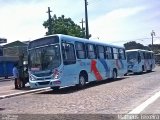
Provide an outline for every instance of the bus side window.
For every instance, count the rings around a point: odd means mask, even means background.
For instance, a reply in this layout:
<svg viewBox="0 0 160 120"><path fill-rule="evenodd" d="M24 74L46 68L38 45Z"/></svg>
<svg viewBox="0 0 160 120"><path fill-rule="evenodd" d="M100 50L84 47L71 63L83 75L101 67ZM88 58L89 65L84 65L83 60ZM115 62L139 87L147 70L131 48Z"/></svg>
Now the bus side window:
<svg viewBox="0 0 160 120"><path fill-rule="evenodd" d="M125 51L126 50L122 49L117 50L119 51L118 58L123 60L127 59L125 57Z"/></svg>
<svg viewBox="0 0 160 120"><path fill-rule="evenodd" d="M152 55L153 54L149 53L150 55L150 59L152 59Z"/></svg>
<svg viewBox="0 0 160 120"><path fill-rule="evenodd" d="M97 50L98 58L101 59L105 59L106 58L105 53L104 47L99 45L97 46Z"/></svg>
<svg viewBox="0 0 160 120"><path fill-rule="evenodd" d="M139 52L138 53L138 63L142 62L141 61L141 56Z"/></svg>
<svg viewBox="0 0 160 120"><path fill-rule="evenodd" d="M141 51L140 53L141 58L143 61L144 57L144 55Z"/></svg>
<svg viewBox="0 0 160 120"><path fill-rule="evenodd" d="M109 59L113 59L113 52L112 48L107 46L106 48L105 46L106 58Z"/></svg>
<svg viewBox="0 0 160 120"><path fill-rule="evenodd" d="M144 51L143 53L144 59L146 59L146 55Z"/></svg>
<svg viewBox="0 0 160 120"><path fill-rule="evenodd" d="M76 63L76 59L74 49L74 45L70 43L62 43L62 49L63 59L64 65L75 64Z"/></svg>
<svg viewBox="0 0 160 120"><path fill-rule="evenodd" d="M153 52L153 59L155 59L155 54Z"/></svg>
<svg viewBox="0 0 160 120"><path fill-rule="evenodd" d="M96 52L95 45L91 44L87 44L87 54L89 59L96 59Z"/></svg>
<svg viewBox="0 0 160 120"><path fill-rule="evenodd" d="M154 54L152 52L152 59L154 59Z"/></svg>
<svg viewBox="0 0 160 120"><path fill-rule="evenodd" d="M76 50L76 54L78 59L85 59L86 57L85 47L84 43L78 42L75 43Z"/></svg>
<svg viewBox="0 0 160 120"><path fill-rule="evenodd" d="M150 59L150 53L146 52L146 59Z"/></svg>
<svg viewBox="0 0 160 120"><path fill-rule="evenodd" d="M151 55L151 59L153 59L153 55L154 54L150 53Z"/></svg>
<svg viewBox="0 0 160 120"><path fill-rule="evenodd" d="M126 59L126 53L124 48L123 50L124 54L124 58L126 61L127 57Z"/></svg>
<svg viewBox="0 0 160 120"><path fill-rule="evenodd" d="M113 48L113 53L114 59L118 59L118 49L117 48Z"/></svg>

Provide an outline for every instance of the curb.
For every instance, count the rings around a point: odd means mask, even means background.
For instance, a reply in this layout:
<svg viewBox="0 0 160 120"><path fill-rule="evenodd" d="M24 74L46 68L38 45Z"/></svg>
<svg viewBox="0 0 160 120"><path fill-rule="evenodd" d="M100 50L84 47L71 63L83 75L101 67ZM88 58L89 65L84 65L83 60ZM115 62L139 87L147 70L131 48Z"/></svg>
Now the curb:
<svg viewBox="0 0 160 120"><path fill-rule="evenodd" d="M27 94L41 91L45 90L49 90L51 88L49 87L45 87L47 88L43 88L31 90L22 92L15 93L7 95L4 95L0 96L0 100L3 99L17 96Z"/></svg>
<svg viewBox="0 0 160 120"><path fill-rule="evenodd" d="M0 82L10 81L14 80L11 78L5 79L4 77L4 79L0 79Z"/></svg>

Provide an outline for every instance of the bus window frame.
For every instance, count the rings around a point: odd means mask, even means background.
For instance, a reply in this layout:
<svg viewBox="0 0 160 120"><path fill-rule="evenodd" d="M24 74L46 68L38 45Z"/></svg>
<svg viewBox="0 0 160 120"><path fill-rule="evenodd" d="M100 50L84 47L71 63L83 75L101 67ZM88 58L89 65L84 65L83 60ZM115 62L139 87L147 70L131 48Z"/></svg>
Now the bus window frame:
<svg viewBox="0 0 160 120"><path fill-rule="evenodd" d="M137 60L139 64L142 60L140 52L138 50L137 59Z"/></svg>
<svg viewBox="0 0 160 120"><path fill-rule="evenodd" d="M123 48L119 48L118 51L118 59L122 60L126 60L125 50ZM120 50L123 51L123 59L120 52L120 51Z"/></svg>
<svg viewBox="0 0 160 120"><path fill-rule="evenodd" d="M113 47L112 49L113 51L113 58L114 60L119 59L119 52L118 48ZM117 58L115 58L115 55L117 55ZM114 50L115 48L116 52Z"/></svg>
<svg viewBox="0 0 160 120"><path fill-rule="evenodd" d="M106 54L105 47L102 45L98 45L96 46L97 50L97 58L100 59L106 59ZM100 53L103 53L104 58L100 58ZM100 52L99 46L100 47L104 48L103 49L103 52Z"/></svg>
<svg viewBox="0 0 160 120"><path fill-rule="evenodd" d="M86 47L84 42L80 42L76 41L75 43L75 47L76 55L77 59L86 59L87 58ZM83 50L78 50L77 48L77 44L80 44L78 43L83 44ZM80 51L84 51L84 58L80 58L79 55L78 51L79 52Z"/></svg>
<svg viewBox="0 0 160 120"><path fill-rule="evenodd" d="M96 45L91 43L86 43L87 55L88 60L89 59L97 59L97 58ZM92 58L89 56L89 52L94 52L95 57L93 58ZM89 47L88 49L89 45L93 45L93 47L94 51L89 51Z"/></svg>
<svg viewBox="0 0 160 120"><path fill-rule="evenodd" d="M76 64L76 58L75 51L75 47L73 43L67 42L62 42L61 45L62 57L64 66L65 65L69 65ZM66 44L64 45L68 44L73 46L73 52L72 50L74 58L73 60L68 60L68 61L64 59L64 49L66 52L66 48L63 48L63 44Z"/></svg>
<svg viewBox="0 0 160 120"><path fill-rule="evenodd" d="M144 60L145 56L144 57L144 52L140 51L139 54L140 52L141 60Z"/></svg>
<svg viewBox="0 0 160 120"><path fill-rule="evenodd" d="M105 46L105 49L106 59L111 60L113 59L113 48L109 46ZM108 52L108 50L109 50L109 51ZM106 52L107 52L107 53L106 54Z"/></svg>

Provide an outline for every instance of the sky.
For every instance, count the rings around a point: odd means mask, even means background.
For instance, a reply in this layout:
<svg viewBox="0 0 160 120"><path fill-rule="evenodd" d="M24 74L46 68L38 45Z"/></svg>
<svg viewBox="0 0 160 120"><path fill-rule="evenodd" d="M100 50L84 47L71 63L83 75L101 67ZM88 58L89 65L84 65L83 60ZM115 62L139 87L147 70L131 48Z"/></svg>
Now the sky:
<svg viewBox="0 0 160 120"><path fill-rule="evenodd" d="M151 38L151 33L153 29L155 33L154 40L154 44L160 44L160 11L159 13L160 0L88 0L88 14L89 28L89 32L92 36L90 39L97 41L101 41L105 43L109 43L122 46L126 43L130 41L135 41L142 44L147 45L152 43ZM18 40L23 41L33 40L41 37L45 36L46 30L42 24L48 19L48 14L46 13L49 6L52 11L51 15L53 16L55 14L58 16L65 15L65 17L70 18L77 24L81 26L80 22L85 15L84 6L84 0L0 0L0 38L6 38L8 43Z"/></svg>

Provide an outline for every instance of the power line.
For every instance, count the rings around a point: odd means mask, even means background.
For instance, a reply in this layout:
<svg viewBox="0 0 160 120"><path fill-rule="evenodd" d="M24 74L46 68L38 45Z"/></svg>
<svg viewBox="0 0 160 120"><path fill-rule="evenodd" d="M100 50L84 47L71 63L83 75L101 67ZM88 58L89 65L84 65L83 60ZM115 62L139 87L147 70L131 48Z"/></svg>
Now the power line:
<svg viewBox="0 0 160 120"><path fill-rule="evenodd" d="M83 25L81 26L82 30L84 29L84 25L85 21L83 19L83 17L80 23Z"/></svg>

